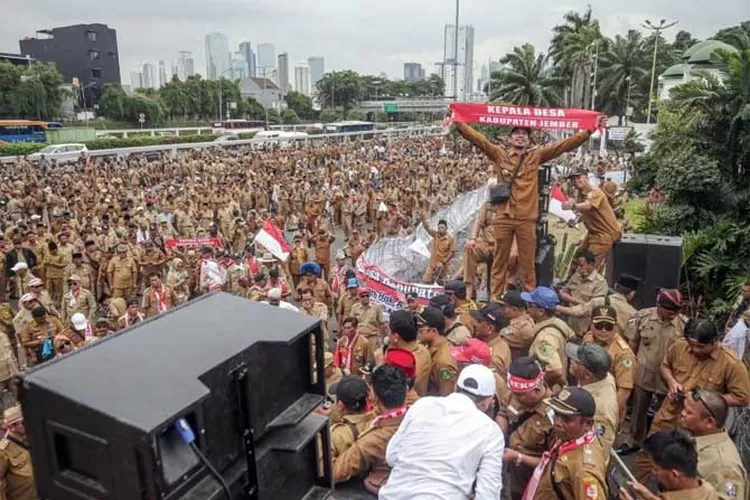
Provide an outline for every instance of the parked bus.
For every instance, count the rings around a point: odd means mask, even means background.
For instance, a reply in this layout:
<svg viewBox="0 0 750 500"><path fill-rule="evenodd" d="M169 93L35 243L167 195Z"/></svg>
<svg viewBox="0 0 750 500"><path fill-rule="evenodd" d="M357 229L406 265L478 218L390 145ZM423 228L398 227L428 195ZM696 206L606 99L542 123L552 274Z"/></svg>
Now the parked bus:
<svg viewBox="0 0 750 500"><path fill-rule="evenodd" d="M42 143L46 142L46 135L45 133L48 128L47 122L24 120L0 120L0 143L29 142L35 142Z"/></svg>
<svg viewBox="0 0 750 500"><path fill-rule="evenodd" d="M224 121L216 122L212 123L213 132L219 134L234 133L234 134L259 132L265 130L265 122L260 120L229 119Z"/></svg>
<svg viewBox="0 0 750 500"><path fill-rule="evenodd" d="M327 133L336 133L359 132L373 131L375 128L375 124L371 122L357 121L341 121L327 124L325 128Z"/></svg>

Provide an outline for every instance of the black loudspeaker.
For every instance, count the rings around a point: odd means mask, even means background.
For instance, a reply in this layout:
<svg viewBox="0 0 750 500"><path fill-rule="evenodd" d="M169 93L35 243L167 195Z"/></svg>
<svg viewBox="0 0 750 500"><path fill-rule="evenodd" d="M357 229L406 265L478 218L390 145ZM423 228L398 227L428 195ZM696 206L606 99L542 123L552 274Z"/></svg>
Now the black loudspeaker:
<svg viewBox="0 0 750 500"><path fill-rule="evenodd" d="M611 285L620 273L627 273L635 276L642 280L633 305L638 309L654 306L659 288L679 288L683 242L683 238L657 235L635 234L625 234L612 248L610 261L612 265L608 267L612 270L606 274Z"/></svg>
<svg viewBox="0 0 750 500"><path fill-rule="evenodd" d="M537 248L535 262L535 270L537 286L551 287L555 278L554 272L555 256L555 242L553 237L548 235L537 239Z"/></svg>
<svg viewBox="0 0 750 500"><path fill-rule="evenodd" d="M325 399L323 352L313 347L324 343L319 320L223 293L210 294L67 356L55 359L21 376L20 397L29 438L38 494L45 500L200 500L225 498L222 488L175 428L175 422L184 418L196 434L195 444L229 486L233 499L324 499L332 489L328 420L311 411Z"/></svg>

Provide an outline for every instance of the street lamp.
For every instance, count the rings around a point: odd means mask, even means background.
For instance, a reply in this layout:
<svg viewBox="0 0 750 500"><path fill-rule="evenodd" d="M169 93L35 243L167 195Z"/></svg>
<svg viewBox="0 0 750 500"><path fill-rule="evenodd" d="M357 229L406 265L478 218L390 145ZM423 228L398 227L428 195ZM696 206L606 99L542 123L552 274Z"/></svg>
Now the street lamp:
<svg viewBox="0 0 750 500"><path fill-rule="evenodd" d="M458 66L458 48L459 26L460 0L456 0L455 24L454 39L454 71L453 75L454 97L454 101L458 102L458 72L457 74Z"/></svg>
<svg viewBox="0 0 750 500"><path fill-rule="evenodd" d="M665 19L661 19L659 24L657 27L648 20L642 25L645 28L651 30L655 33L654 48L651 76L648 105L647 118L647 123L650 125L652 108L655 77L655 72L658 44L658 40L661 32L677 24L677 21L667 24Z"/></svg>
<svg viewBox="0 0 750 500"><path fill-rule="evenodd" d="M262 80L262 94L266 93L265 92L265 84L267 79L266 74L266 69L275 67L272 65L266 65L264 66L257 66L257 70L261 72ZM268 111L267 106L263 105L265 113L265 127L267 131L269 128Z"/></svg>
<svg viewBox="0 0 750 500"><path fill-rule="evenodd" d="M632 79L631 75L628 75L625 80L627 83L627 95L626 99L625 122L626 127L629 123L629 118L632 114L632 110L630 106L631 91L632 83Z"/></svg>

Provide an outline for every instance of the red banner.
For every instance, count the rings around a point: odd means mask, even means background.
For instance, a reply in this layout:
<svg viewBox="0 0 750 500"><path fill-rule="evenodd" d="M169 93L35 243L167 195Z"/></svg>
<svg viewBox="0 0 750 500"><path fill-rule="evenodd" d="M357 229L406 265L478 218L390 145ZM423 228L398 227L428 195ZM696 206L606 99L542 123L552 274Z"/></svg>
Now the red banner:
<svg viewBox="0 0 750 500"><path fill-rule="evenodd" d="M221 247L221 241L219 238L207 237L202 238L177 238L167 239L164 246L168 249L172 249L176 247L197 246L206 246Z"/></svg>
<svg viewBox="0 0 750 500"><path fill-rule="evenodd" d="M579 109L548 108L510 105L469 103L453 103L448 107L452 112L452 121L462 123L476 123L481 125L511 127L519 127L535 129L552 129L593 130L598 128L597 119L599 112Z"/></svg>
<svg viewBox="0 0 750 500"><path fill-rule="evenodd" d="M429 299L444 292L444 288L440 286L414 283L406 283L389 276L377 266L366 262L364 254L357 259L355 270L357 277L361 284L371 292L371 299L380 304L387 314L406 307L406 293L413 292L417 294L417 302L424 306L429 305Z"/></svg>

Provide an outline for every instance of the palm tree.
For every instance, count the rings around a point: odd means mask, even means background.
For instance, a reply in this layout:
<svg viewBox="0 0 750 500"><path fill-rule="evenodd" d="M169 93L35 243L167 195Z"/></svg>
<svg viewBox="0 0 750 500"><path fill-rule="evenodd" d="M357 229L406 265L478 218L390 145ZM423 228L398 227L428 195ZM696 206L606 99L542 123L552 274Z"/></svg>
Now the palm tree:
<svg viewBox="0 0 750 500"><path fill-rule="evenodd" d="M493 74L490 84L492 90L490 101L501 101L520 105L541 106L558 106L561 102L560 92L566 79L554 76L548 63L548 57L542 53L536 53L533 45L525 44L521 47L514 47L513 51L501 59L506 68Z"/></svg>
<svg viewBox="0 0 750 500"><path fill-rule="evenodd" d="M598 20L594 20L590 4L582 15L574 11L570 11L563 16L564 24L553 27L553 35L550 46L549 55L556 66L562 65L565 58L564 52L565 52L566 39L571 35L576 34L584 28L592 28L599 32L599 25Z"/></svg>
<svg viewBox="0 0 750 500"><path fill-rule="evenodd" d="M598 93L600 97L601 109L609 114L618 116L621 122L628 105L628 88L631 88L631 101L643 96L637 95L632 95L632 89L637 88L636 83L648 76L648 68L643 65L644 59L643 54L646 49L642 35L637 30L629 30L625 38L617 34L614 39L607 42L607 49L600 57L600 76L598 88Z"/></svg>

